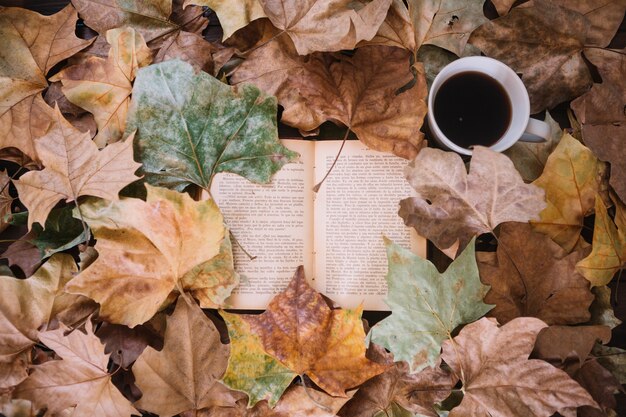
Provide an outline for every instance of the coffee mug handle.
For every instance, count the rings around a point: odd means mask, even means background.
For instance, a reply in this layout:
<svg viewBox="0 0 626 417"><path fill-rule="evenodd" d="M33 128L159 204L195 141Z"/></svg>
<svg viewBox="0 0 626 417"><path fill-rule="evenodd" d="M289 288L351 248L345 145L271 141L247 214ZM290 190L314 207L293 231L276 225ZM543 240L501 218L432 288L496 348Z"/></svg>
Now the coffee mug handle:
<svg viewBox="0 0 626 417"><path fill-rule="evenodd" d="M537 119L529 118L528 124L524 132L519 140L525 142L533 142L535 143L546 142L550 136L551 131L550 126L546 123Z"/></svg>

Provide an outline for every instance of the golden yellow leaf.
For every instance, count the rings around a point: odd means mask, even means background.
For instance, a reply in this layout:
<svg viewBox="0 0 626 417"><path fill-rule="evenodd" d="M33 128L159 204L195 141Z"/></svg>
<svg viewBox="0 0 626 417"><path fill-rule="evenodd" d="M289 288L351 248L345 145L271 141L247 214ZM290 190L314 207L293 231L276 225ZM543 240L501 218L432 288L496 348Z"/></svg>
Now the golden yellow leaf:
<svg viewBox="0 0 626 417"><path fill-rule="evenodd" d="M56 123L51 131L35 143L35 147L45 167L42 171L30 171L14 182L22 203L29 209L28 228L32 228L33 223L38 222L43 226L50 211L60 200L74 201L80 196L89 195L114 200L118 198L118 193L123 187L140 178L133 173L142 165L133 161L132 135L124 141L113 144L100 151L90 138L89 134L80 132L67 122L57 108L54 115Z"/></svg>
<svg viewBox="0 0 626 417"><path fill-rule="evenodd" d="M70 102L93 113L98 127L98 133L93 140L101 148L107 144L119 141L122 137L126 124L126 120L132 87L132 83L138 68L149 65L152 60L151 51L147 46L142 36L130 27L109 30L106 35L106 39L111 46L107 60L94 56L88 57L80 64L69 67L52 77L50 81L61 81L63 85L62 91Z"/></svg>
<svg viewBox="0 0 626 417"><path fill-rule="evenodd" d="M212 260L219 252L225 233L222 216L213 200L199 202L193 201L189 195L147 185L147 201L134 198L122 198L118 201L90 200L80 206L80 212L90 227L97 241L95 248L100 256L67 285L68 292L82 294L95 300L101 305L100 316L111 322L133 327L150 319L175 288L181 286L180 280L197 266Z"/></svg>

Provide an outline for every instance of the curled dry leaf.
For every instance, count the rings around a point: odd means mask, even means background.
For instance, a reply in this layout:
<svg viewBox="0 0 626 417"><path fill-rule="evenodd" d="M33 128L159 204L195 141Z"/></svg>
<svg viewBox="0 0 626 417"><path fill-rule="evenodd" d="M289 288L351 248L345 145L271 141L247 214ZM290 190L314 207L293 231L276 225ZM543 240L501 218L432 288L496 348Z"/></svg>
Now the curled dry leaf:
<svg viewBox="0 0 626 417"><path fill-rule="evenodd" d="M611 219L601 198L597 196L595 202L595 214L592 250L590 254L576 265L577 269L588 279L592 286L603 286L608 284L612 279L615 273L626 266L626 223L622 222L626 219L620 214L626 212L626 207L622 202L618 200L615 205L616 211L622 212L615 216L615 224Z"/></svg>
<svg viewBox="0 0 626 417"><path fill-rule="evenodd" d="M107 59L96 57L87 58L79 64L66 68L50 79L54 81L61 81L63 85L62 91L70 102L87 110L93 114L98 128L98 133L93 140L101 149L107 144L119 141L122 137L125 127L132 85L137 69L150 64L152 59L151 52L140 35L132 27L120 29L113 29L106 32L106 39L111 46Z"/></svg>
<svg viewBox="0 0 626 417"><path fill-rule="evenodd" d="M534 185L526 185L510 160L506 156L482 147L475 147L473 154L469 176L459 154L428 148L421 151L405 170L405 174L410 184L416 191L418 196L401 200L399 214L407 225L414 227L420 235L430 240L439 248L443 250L451 247L456 241L460 239L460 250L464 248L471 239L479 234L492 232L499 223L510 221L525 222L532 219L539 219L539 212L545 207L544 194L542 190Z"/></svg>
<svg viewBox="0 0 626 417"><path fill-rule="evenodd" d="M174 313L167 320L163 349L158 351L148 346L139 357L133 366L136 383L144 395L135 403L137 407L165 417L173 416L188 410L196 411L205 408L218 408L233 409L237 400L244 397L242 393L231 391L219 382L226 369L229 353L229 346L221 344L219 333L213 324L195 303L182 297L178 300Z"/></svg>
<svg viewBox="0 0 626 417"><path fill-rule="evenodd" d="M27 366L30 359L30 349L38 340L38 331L40 327L49 323L55 316L57 300L63 293L63 287L72 277L72 273L77 272L77 267L70 255L58 254L54 256L31 277L24 280L6 276L0 277L0 292L5 295L0 298L0 334L2 334L2 343L0 347L0 388L7 388L15 385L27 377Z"/></svg>
<svg viewBox="0 0 626 417"><path fill-rule="evenodd" d="M108 356L104 352L104 347L94 333L89 319L86 323L86 334L77 329L67 334L69 329L63 326L56 330L39 333L39 340L63 359L50 361L35 366L35 371L17 387L14 393L15 397L31 400L38 408L46 407L48 413L59 413L74 406L73 415L101 417L127 417L138 412L111 382L111 375L107 372Z"/></svg>
<svg viewBox="0 0 626 417"><path fill-rule="evenodd" d="M80 132L65 120L57 107L54 113L55 123L54 128L36 142L35 147L45 167L42 171L31 171L21 176L19 180L14 181L21 201L29 209L28 227L30 231L34 222L44 226L49 213L59 200L74 201L80 196L91 195L116 201L120 189L140 178L133 174L141 165L133 161L132 136L123 141L111 145L100 151L87 133Z"/></svg>
<svg viewBox="0 0 626 417"><path fill-rule="evenodd" d="M480 282L474 254L474 240L441 275L432 263L415 255L386 239L387 254L389 269L387 276L388 290L386 301L392 312L391 316L376 324L370 331L369 336L373 342L385 347L393 353L395 361L407 361L412 374L424 368L437 365L442 341L451 337L452 331L460 325L474 321L486 314L493 306L486 304L482 301L489 288Z"/></svg>
<svg viewBox="0 0 626 417"><path fill-rule="evenodd" d="M501 226L497 252L478 253L480 277L483 282L490 285L491 289L485 298L485 302L497 305L489 314L504 324L517 317L536 317L549 324L575 324L585 322L591 317L588 310L594 298L590 290L588 281L576 270L576 263L582 256L577 252L569 254L547 236L532 231L532 227L526 223L508 223Z"/></svg>
<svg viewBox="0 0 626 417"><path fill-rule="evenodd" d="M183 7L191 5L207 6L217 14L220 25L223 30L223 39L229 38L238 30L245 27L253 21L257 19L265 17L265 13L259 0L184 0Z"/></svg>
<svg viewBox="0 0 626 417"><path fill-rule="evenodd" d="M494 319L483 318L464 327L456 338L444 342L442 358L460 378L463 384L464 395L461 404L453 409L448 416L452 417L494 415L504 415L515 417L547 416L560 411L586 405L597 407L596 403L586 391L563 371L542 360L528 359L540 330L547 325L538 319L525 317L516 319L499 328Z"/></svg>
<svg viewBox="0 0 626 417"><path fill-rule="evenodd" d="M146 185L148 192L146 201L133 198L123 198L115 202L91 199L80 206L80 213L91 229L97 241L95 248L99 254L98 258L78 275L67 287L68 292L86 295L101 304L100 316L108 321L133 327L150 319L175 288L180 287L180 280L197 266L211 261L219 252L225 231L222 216L213 200L199 202L193 201L189 195ZM232 288L236 283L222 282L223 286Z"/></svg>
<svg viewBox="0 0 626 417"><path fill-rule="evenodd" d="M39 161L35 145L35 139L44 134L53 122L53 112L43 99L40 93L48 86L46 75L53 66L89 45L92 41L78 38L74 35L77 15L72 6L68 5L62 11L50 16L44 16L37 13L19 8L4 8L0 10L0 41L4 53L0 57L0 89L2 93L2 100L0 104L0 148L13 147L17 148L31 159Z"/></svg>
<svg viewBox="0 0 626 417"><path fill-rule="evenodd" d="M546 108L551 108L560 103L579 96L591 87L592 82L591 75L581 53L585 47L590 22L580 13L567 9L547 0L532 0L515 8L507 15L486 23L473 32L469 41L487 55L503 62L522 75L522 79L529 93L531 105L531 113L536 113Z"/></svg>
<svg viewBox="0 0 626 417"><path fill-rule="evenodd" d="M397 48L369 46L357 49L352 58L342 54L316 54L306 57L298 56L288 42L271 42L254 51L237 69L232 78L233 84L253 83L267 93L276 95L284 111L280 121L304 131L316 130L323 122L330 121L344 124L353 131L362 142L372 149L389 152L408 159L413 158L424 144L423 137L419 130L426 112L426 83L420 63L413 66L416 76L411 70L408 52ZM401 89L415 79L415 84L406 90Z"/></svg>
<svg viewBox="0 0 626 417"><path fill-rule="evenodd" d="M96 334L103 344L105 344L105 353L110 355L111 360L124 369L128 369L135 361L149 344L158 348L162 348L163 344L162 338L148 326L139 325L131 329L125 326L103 322L98 329Z"/></svg>
<svg viewBox="0 0 626 417"><path fill-rule="evenodd" d="M594 205L595 195L600 191L604 178L606 167L592 152L569 134L565 133L553 153L548 158L543 173L533 184L545 190L547 206L540 214L540 220L531 222L536 230L548 235L568 252L574 249L579 239L584 217L592 213Z"/></svg>
<svg viewBox="0 0 626 417"><path fill-rule="evenodd" d="M196 73L191 65L179 60L173 60L150 66L139 71L133 90L133 98L128 120L127 133L136 130L136 142L137 156L142 162L147 181L151 184L181 190L192 183L208 190L215 174L222 172L236 173L254 182L267 183L273 174L285 164L295 159L298 155L284 147L278 140L276 120L276 100L266 96L255 86L230 87L204 72Z"/></svg>

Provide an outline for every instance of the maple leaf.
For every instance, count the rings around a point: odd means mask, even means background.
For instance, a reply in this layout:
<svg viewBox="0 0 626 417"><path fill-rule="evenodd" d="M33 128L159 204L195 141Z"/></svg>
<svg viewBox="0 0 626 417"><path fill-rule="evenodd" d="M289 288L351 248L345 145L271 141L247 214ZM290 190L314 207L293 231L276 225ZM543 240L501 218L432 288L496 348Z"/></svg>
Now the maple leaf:
<svg viewBox="0 0 626 417"><path fill-rule="evenodd" d="M118 0L71 0L74 6L87 25L99 33L106 33L108 30L126 26L130 26L140 33L147 42L155 41L167 34L183 30L195 33L201 34L208 24L208 20L204 18L202 8L194 6L182 9L182 0L175 0L173 5L172 0L143 0L130 2Z"/></svg>
<svg viewBox="0 0 626 417"><path fill-rule="evenodd" d="M258 403L252 410L247 410L246 417L290 417L294 416L319 417L336 417L336 413L349 398L337 397L333 397L317 390L299 385L293 385L285 391L280 400L273 409L269 407L265 401Z"/></svg>
<svg viewBox="0 0 626 417"><path fill-rule="evenodd" d="M587 392L564 372L541 360L529 359L538 332L547 325L538 319L525 317L515 319L499 328L494 319L483 318L464 327L453 340L446 340L443 344L442 358L460 378L463 384L464 395L461 403L450 412L449 417L495 415L504 415L515 417L546 416L565 409L587 405L598 408L595 402Z"/></svg>
<svg viewBox="0 0 626 417"><path fill-rule="evenodd" d="M600 2L585 0L554 0L553 3L577 12L584 16L589 24L587 32L586 44L605 47L609 44L618 30L623 19L624 12L626 12L626 4L621 0L603 0ZM585 51L585 54L594 49L589 49Z"/></svg>
<svg viewBox="0 0 626 417"><path fill-rule="evenodd" d="M9 221L11 219L13 199L10 194L9 190L9 186L11 179L5 170L0 171L0 232L4 230L10 224Z"/></svg>
<svg viewBox="0 0 626 417"><path fill-rule="evenodd" d="M166 38L154 60L154 63L175 59L179 59L189 63L193 66L196 71L201 70L205 72L216 76L224 64L231 58L236 49L213 44L208 42L199 35L187 32L178 32Z"/></svg>
<svg viewBox="0 0 626 417"><path fill-rule="evenodd" d="M30 231L35 221L44 226L49 213L59 200L74 201L80 196L90 195L113 200L118 199L118 193L123 187L140 178L133 174L141 165L133 161L132 137L128 137L125 141L113 144L100 151L88 135L77 130L64 119L57 107L54 113L56 122L53 129L35 143L35 147L45 167L42 171L31 171L21 176L19 180L14 181L21 201L29 209L28 227Z"/></svg>
<svg viewBox="0 0 626 417"><path fill-rule="evenodd" d="M56 330L39 333L39 339L63 359L50 361L35 366L35 371L15 389L14 395L18 398L30 399L38 408L46 407L48 413L59 413L70 407L74 407L73 415L101 417L127 417L131 414L139 414L111 382L111 375L107 372L108 356L104 352L104 347L93 333L91 322L87 320L86 325L86 334L77 329L66 335L69 329L63 326Z"/></svg>
<svg viewBox="0 0 626 417"><path fill-rule="evenodd" d="M536 317L549 324L574 324L587 321L590 317L588 309L594 298L587 281L576 269L576 262L581 259L581 254L577 252L569 254L547 236L532 231L532 227L526 223L509 223L501 225L497 253L487 252L478 254L480 276L483 283L490 284L491 288L484 301L496 305L490 314L503 324L517 317Z"/></svg>
<svg viewBox="0 0 626 417"><path fill-rule="evenodd" d="M491 232L501 223L509 221L525 222L531 219L539 219L538 213L545 207L543 190L533 185L526 185L510 160L506 156L477 145L474 149L469 176L459 154L429 148L423 149L404 171L410 184L417 192L418 196L401 200L399 215L403 218L406 225L414 227L420 235L430 240L440 249L450 248L458 239L462 250L473 236Z"/></svg>
<svg viewBox="0 0 626 417"><path fill-rule="evenodd" d="M411 372L416 372L428 366L435 366L441 350L441 342L450 337L453 330L461 324L472 322L486 314L493 306L483 303L483 299L489 288L480 282L474 254L474 241L460 254L444 273L440 274L432 263L391 242L386 240L387 255L389 268L387 276L388 294L385 300L392 312L391 316L381 321L372 328L368 336L375 343L385 347L393 353L395 360L408 362Z"/></svg>
<svg viewBox="0 0 626 417"><path fill-rule="evenodd" d="M140 34L136 33L134 29L129 27L109 30L106 34L106 39L111 46L107 59L96 57L89 57L79 64L66 68L50 79L54 81L61 81L63 85L62 91L70 102L85 109L94 114L98 129L98 133L93 140L101 148L107 144L119 141L122 137L125 127L132 85L137 69L150 64L152 58L151 53Z"/></svg>
<svg viewBox="0 0 626 417"><path fill-rule="evenodd" d="M372 149L393 153L404 158L413 158L424 144L423 137L419 130L426 112L426 85L421 65L417 64L413 67L417 74L412 74L409 59L410 53L396 48L371 46L359 48L351 58L341 54L316 54L306 57L299 57L287 42L271 42L254 51L237 69L232 78L233 84L252 83L270 94L275 94L284 110L280 121L305 131L313 131L326 121L345 124L360 140ZM399 93L400 89L416 78L416 84L407 90Z"/></svg>
<svg viewBox="0 0 626 417"><path fill-rule="evenodd" d="M97 241L95 248L100 256L77 276L66 288L68 292L82 294L101 304L100 316L113 323L125 324L130 327L143 323L152 317L174 289L180 287L180 280L197 266L211 261L219 252L225 231L222 216L213 200L199 202L193 201L189 195L147 185L147 201L134 198L123 198L114 202L93 199L81 204L80 209L83 218L89 225Z"/></svg>
<svg viewBox="0 0 626 417"><path fill-rule="evenodd" d="M223 39L229 38L238 30L245 27L253 21L260 18L266 17L260 2L256 0L184 0L183 8L191 4L208 7L216 13L218 17L220 25L223 30Z"/></svg>
<svg viewBox="0 0 626 417"><path fill-rule="evenodd" d="M623 108L626 103L626 81L623 75L626 71L626 49L616 50L589 49L584 56L597 67L602 77L602 83L594 84L590 91L575 100L570 104L582 126L582 135L584 142L594 153L601 160L610 162L611 167L610 183L622 200L626 200L626 169L623 139L626 135L626 115Z"/></svg>
<svg viewBox="0 0 626 417"><path fill-rule="evenodd" d="M55 65L89 45L93 41L79 39L74 35L77 16L75 10L69 5L52 16L43 16L37 13L19 8L4 8L0 10L0 40L4 52L0 58L0 88L3 97L0 106L0 148L15 147L33 160L38 161L34 140L46 133L53 119L53 111L43 100L41 93L48 85L46 75Z"/></svg>
<svg viewBox="0 0 626 417"><path fill-rule="evenodd" d="M546 108L551 108L560 103L578 96L585 92L592 85L592 79L581 53L585 47L588 34L588 20L581 14L546 0L532 0L513 9L507 15L486 23L473 32L469 41L487 55L503 62L522 75L522 79L529 93L532 113L536 113Z"/></svg>
<svg viewBox="0 0 626 417"><path fill-rule="evenodd" d="M63 294L63 287L72 277L77 268L71 256L66 254L56 254L32 276L24 280L6 276L0 277L0 290L4 295L0 300L0 332L3 342L0 346L0 388L6 388L15 385L27 377L26 367L30 357L30 349L38 340L38 329L42 326L48 324L56 315L55 303L57 298Z"/></svg>
<svg viewBox="0 0 626 417"><path fill-rule="evenodd" d="M626 207L621 201L617 200L615 206L618 213L615 217L615 224L611 219L608 214L604 203L600 197L596 195L595 204L595 214L593 240L591 253L585 258L576 264L577 269L588 279L592 286L600 286L607 285L612 279L616 272L623 268L626 263L626 216Z"/></svg>
<svg viewBox="0 0 626 417"><path fill-rule="evenodd" d="M158 351L148 346L139 357L133 366L136 383L143 394L140 400L135 403L137 407L165 417L172 416L188 410L199 410L203 408L214 407L232 408L237 400L244 395L230 390L218 381L226 370L230 347L221 343L219 333L213 324L195 303L191 304L188 300L179 298L174 313L168 317L163 349Z"/></svg>
<svg viewBox="0 0 626 417"><path fill-rule="evenodd" d="M545 190L547 206L540 214L540 219L531 222L536 230L548 235L568 252L574 248L579 239L584 217L592 213L595 195L599 192L606 167L604 163L600 162L591 151L570 135L564 132L561 140L552 154L548 158L543 173L533 184Z"/></svg>
<svg viewBox="0 0 626 417"><path fill-rule="evenodd" d="M110 355L110 359L115 363L125 369L129 368L141 354L148 345L158 348L163 348L163 339L154 329L149 326L140 325L131 329L125 326L103 322L96 332L98 337L105 346L105 353Z"/></svg>
<svg viewBox="0 0 626 417"><path fill-rule="evenodd" d="M265 96L254 86L231 87L202 72L195 74L191 65L177 59L150 66L139 71L133 90L133 97L127 125L127 133L137 129L136 140L137 154L142 162L147 181L152 184L181 190L192 183L209 190L213 176L220 172L233 172L255 182L266 183L284 164L294 160L298 154L287 149L278 142L276 120L276 102L274 98Z"/></svg>
<svg viewBox="0 0 626 417"><path fill-rule="evenodd" d="M220 311L221 316L227 325L230 342L230 354L227 369L222 380L226 385L233 389L245 392L248 396L248 407L252 407L260 401L267 400L270 407L274 407L297 374L265 352L260 336L252 332L250 324L243 315L234 314Z"/></svg>
<svg viewBox="0 0 626 417"><path fill-rule="evenodd" d="M358 42L357 48L369 45L391 46L408 49L412 51L416 50L415 35L408 9L402 0L393 0L384 20L379 28L377 33L371 40Z"/></svg>
<svg viewBox="0 0 626 417"><path fill-rule="evenodd" d="M506 15L509 11L515 2L517 0L492 0L492 2L496 8L497 11L500 16Z"/></svg>

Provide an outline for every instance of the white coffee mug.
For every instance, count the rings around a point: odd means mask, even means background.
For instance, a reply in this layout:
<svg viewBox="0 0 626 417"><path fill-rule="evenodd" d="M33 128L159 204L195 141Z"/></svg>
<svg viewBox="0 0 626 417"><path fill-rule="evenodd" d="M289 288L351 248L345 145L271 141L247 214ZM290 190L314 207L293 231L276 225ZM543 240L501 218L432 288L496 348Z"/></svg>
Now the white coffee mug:
<svg viewBox="0 0 626 417"><path fill-rule="evenodd" d="M489 57L475 56L457 59L442 69L433 81L428 98L428 120L430 129L436 141L443 147L461 154L472 155L472 150L456 144L443 133L436 121L437 116L434 112L435 99L442 84L456 74L467 72L479 72L492 78L498 82L507 94L510 101L511 113L510 122L506 131L489 148L495 151L501 152L507 149L519 140L529 142L542 142L548 139L550 134L550 127L544 122L530 118L530 104L528 94L523 83L517 74L505 64Z"/></svg>

